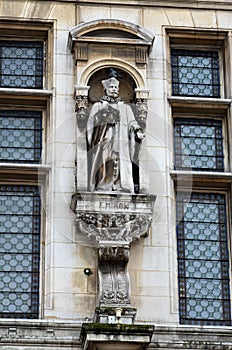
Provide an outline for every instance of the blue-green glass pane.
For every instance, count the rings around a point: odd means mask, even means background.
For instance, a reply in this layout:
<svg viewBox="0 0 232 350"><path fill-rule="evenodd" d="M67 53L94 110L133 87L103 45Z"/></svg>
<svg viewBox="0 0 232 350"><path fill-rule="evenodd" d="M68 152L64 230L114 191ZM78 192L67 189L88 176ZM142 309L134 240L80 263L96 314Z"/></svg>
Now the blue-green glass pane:
<svg viewBox="0 0 232 350"><path fill-rule="evenodd" d="M221 281L219 280L203 279L190 278L186 280L186 297L189 298L193 297L195 299L215 299L219 298L220 299L222 295L222 288Z"/></svg>
<svg viewBox="0 0 232 350"><path fill-rule="evenodd" d="M221 300L198 300L194 298L195 299L190 299L188 300L187 309L187 313L191 319L205 320L210 319L221 321L222 320L224 315L223 308L223 301Z"/></svg>
<svg viewBox="0 0 232 350"><path fill-rule="evenodd" d="M43 42L34 42L4 41L0 41L1 79L1 86L4 87L27 88L42 88L43 80Z"/></svg>
<svg viewBox="0 0 232 350"><path fill-rule="evenodd" d="M31 186L0 186L0 317L15 318L38 318L38 311L39 301L38 303L39 281L40 233L40 201L38 188Z"/></svg>
<svg viewBox="0 0 232 350"><path fill-rule="evenodd" d="M42 147L42 116L41 112L13 111L0 111L0 158L2 162L15 162L36 163L40 162L41 153Z"/></svg>
<svg viewBox="0 0 232 350"><path fill-rule="evenodd" d="M222 124L220 120L187 119L181 119L177 118L174 122L175 160L175 167L178 169L187 169L211 171L224 171L224 156L223 147Z"/></svg>
<svg viewBox="0 0 232 350"><path fill-rule="evenodd" d="M173 95L193 96L202 97L219 97L220 95L219 61L218 52L214 51L210 51L184 50L179 50L173 49L171 53L172 71L172 81Z"/></svg>
<svg viewBox="0 0 232 350"><path fill-rule="evenodd" d="M180 221L177 227L178 251L179 291L180 323L189 324L230 325L230 306L229 283L229 267L228 250L226 226L226 215L225 196L220 194L214 194L192 193L190 197L183 193L179 193L177 199L177 216Z"/></svg>
<svg viewBox="0 0 232 350"><path fill-rule="evenodd" d="M190 277L198 279L199 278L205 278L214 279L221 278L221 266L220 261L213 261L205 260L207 261L201 260L191 260L189 259L184 262L186 271L186 278Z"/></svg>

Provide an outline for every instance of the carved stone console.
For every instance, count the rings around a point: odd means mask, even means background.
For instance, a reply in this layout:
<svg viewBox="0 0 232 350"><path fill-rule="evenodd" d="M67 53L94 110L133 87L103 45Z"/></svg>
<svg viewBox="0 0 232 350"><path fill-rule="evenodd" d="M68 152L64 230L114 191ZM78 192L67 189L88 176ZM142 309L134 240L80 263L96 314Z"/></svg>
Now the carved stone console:
<svg viewBox="0 0 232 350"><path fill-rule="evenodd" d="M136 311L130 304L130 299L129 278L127 268L127 264L129 260L129 251L131 242L135 240L148 235L152 219L153 206L155 201L155 196L140 195L135 195L124 193L117 193L84 192L80 193L75 193L72 197L71 209L75 212L77 230L82 233L88 236L90 242L93 241L98 249L98 270L99 284L98 307L96 310L96 321L102 323L133 323Z"/></svg>

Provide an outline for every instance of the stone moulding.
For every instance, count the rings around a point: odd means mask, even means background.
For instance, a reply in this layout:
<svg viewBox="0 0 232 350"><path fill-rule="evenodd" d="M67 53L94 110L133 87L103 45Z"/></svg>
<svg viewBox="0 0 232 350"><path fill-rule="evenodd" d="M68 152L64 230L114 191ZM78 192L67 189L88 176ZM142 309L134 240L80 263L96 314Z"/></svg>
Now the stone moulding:
<svg viewBox="0 0 232 350"><path fill-rule="evenodd" d="M102 19L79 24L70 30L69 35L68 46L72 52L76 41L86 42L89 41L105 42L107 40L109 42L115 43L115 38L117 38L117 42L120 40L125 43L130 44L141 44L150 47L154 39L154 35L145 28L136 24L125 21L119 20L106 19ZM107 34L95 37L91 34L97 31L104 30L108 32L111 32L116 35L107 36Z"/></svg>
<svg viewBox="0 0 232 350"><path fill-rule="evenodd" d="M85 350L91 350L118 349L137 350L141 350L145 349L150 342L154 331L154 325L123 325L101 324L93 323L91 324L87 323L82 325L81 335L81 339L82 345Z"/></svg>

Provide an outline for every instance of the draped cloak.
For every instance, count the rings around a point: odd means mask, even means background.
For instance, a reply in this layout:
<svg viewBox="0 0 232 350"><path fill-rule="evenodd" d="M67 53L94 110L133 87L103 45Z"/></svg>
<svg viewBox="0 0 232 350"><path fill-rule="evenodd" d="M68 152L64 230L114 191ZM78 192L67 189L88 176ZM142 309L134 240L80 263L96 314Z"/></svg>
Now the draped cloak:
<svg viewBox="0 0 232 350"><path fill-rule="evenodd" d="M89 172L89 187L90 191L98 190L98 187L103 190L108 190L109 179L113 170L106 166L112 158L113 153L118 155L121 189L126 192L134 193L134 187L132 167L132 162L135 161L138 156L138 150L139 144L135 142L134 130L141 129L134 117L134 115L130 106L121 101L113 104L103 100L95 103L92 107L87 124L87 137L89 149L89 163L90 167ZM115 117L110 120L104 117L105 111L110 108L111 108Z"/></svg>

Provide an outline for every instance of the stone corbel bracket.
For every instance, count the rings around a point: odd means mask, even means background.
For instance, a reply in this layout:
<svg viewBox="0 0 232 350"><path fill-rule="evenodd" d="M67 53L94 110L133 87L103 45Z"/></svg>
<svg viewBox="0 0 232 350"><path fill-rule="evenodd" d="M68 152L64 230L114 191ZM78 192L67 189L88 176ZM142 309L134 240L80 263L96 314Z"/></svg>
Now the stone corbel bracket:
<svg viewBox="0 0 232 350"><path fill-rule="evenodd" d="M142 237L147 236L152 222L153 207L156 197L151 195L134 195L125 193L121 194L94 192L96 193L83 192L81 193L75 193L72 197L71 207L76 216L77 231L87 236L98 248L98 265L99 287L98 303L101 311L97 314L97 319L101 324L101 319L104 320L108 316L101 309L121 308L122 319L128 323L132 323L134 318L134 311L126 312L127 316L125 316L125 309L131 308L130 303L129 277L127 270L127 264L129 260L129 250L131 242Z"/></svg>
<svg viewBox="0 0 232 350"><path fill-rule="evenodd" d="M97 192L93 193L85 192L75 193L72 198L71 208L76 215L76 223L78 230L88 236L90 240L95 240L100 248L105 242L108 246L110 242L114 246L128 245L133 241L147 235L152 222L153 208L156 196L152 195L133 195L124 193L122 194L101 193Z"/></svg>

